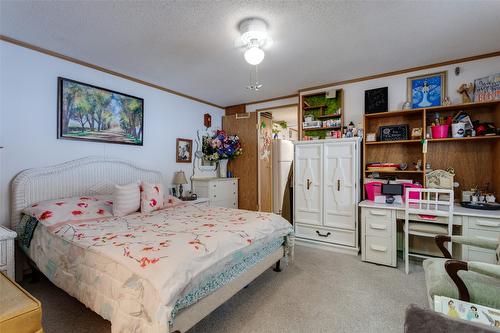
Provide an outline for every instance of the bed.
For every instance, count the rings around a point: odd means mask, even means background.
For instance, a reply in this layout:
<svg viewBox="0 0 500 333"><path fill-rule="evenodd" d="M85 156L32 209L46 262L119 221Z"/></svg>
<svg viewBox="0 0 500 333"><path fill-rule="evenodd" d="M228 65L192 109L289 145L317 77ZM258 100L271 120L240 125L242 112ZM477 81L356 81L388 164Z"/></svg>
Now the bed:
<svg viewBox="0 0 500 333"><path fill-rule="evenodd" d="M149 332L154 333L185 332L275 263L278 272L281 259L286 259L293 254L293 240L291 228L283 218L273 214L181 203L176 203L165 209L145 214L137 213L123 217L110 217L79 222L66 222L53 225L47 225L22 213L24 209L36 203L54 199L79 197L84 200L108 201L115 184L125 184L139 180L155 183L163 183L161 173L141 168L127 161L97 157L89 157L50 167L23 171L14 180L12 186L12 227L17 229L31 225L32 233L28 244L19 242L24 252L39 270L56 285L104 318L111 321L113 332Z"/></svg>

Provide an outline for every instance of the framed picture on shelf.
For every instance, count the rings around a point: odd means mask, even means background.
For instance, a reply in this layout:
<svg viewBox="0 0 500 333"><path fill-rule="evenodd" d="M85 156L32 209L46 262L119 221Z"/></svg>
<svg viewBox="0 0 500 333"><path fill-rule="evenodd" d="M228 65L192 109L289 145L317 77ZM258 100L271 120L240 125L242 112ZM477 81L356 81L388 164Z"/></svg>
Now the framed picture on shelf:
<svg viewBox="0 0 500 333"><path fill-rule="evenodd" d="M438 73L428 74L407 78L407 99L411 104L411 108L424 108L428 107L441 106L443 98L446 96L447 72L443 71Z"/></svg>
<svg viewBox="0 0 500 333"><path fill-rule="evenodd" d="M474 80L474 85L475 89L474 94L474 102L480 102L500 100L500 73L493 75Z"/></svg>
<svg viewBox="0 0 500 333"><path fill-rule="evenodd" d="M388 112L388 87L381 87L383 88L378 88L365 91L365 114L377 113L382 112Z"/></svg>
<svg viewBox="0 0 500 333"><path fill-rule="evenodd" d="M191 163L192 161L192 140L188 139L178 138L176 140L176 162L179 163Z"/></svg>
<svg viewBox="0 0 500 333"><path fill-rule="evenodd" d="M144 99L69 79L58 77L58 118L57 135L58 139L64 139L134 145L143 146L144 114Z"/></svg>

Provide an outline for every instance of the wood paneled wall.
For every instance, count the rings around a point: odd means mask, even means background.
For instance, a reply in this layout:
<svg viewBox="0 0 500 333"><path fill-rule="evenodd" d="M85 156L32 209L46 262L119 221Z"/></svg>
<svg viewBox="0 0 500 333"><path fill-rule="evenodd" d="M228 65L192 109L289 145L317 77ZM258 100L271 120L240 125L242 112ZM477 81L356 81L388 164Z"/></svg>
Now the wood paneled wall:
<svg viewBox="0 0 500 333"><path fill-rule="evenodd" d="M254 111L250 113L227 115L222 117L222 128L229 134L234 134L238 135L241 141L243 150L243 154L229 163L228 169L234 173L234 177L239 178L239 184L238 205L240 209L252 210L254 211L258 210L258 168L257 163L258 159L257 142L257 115Z"/></svg>

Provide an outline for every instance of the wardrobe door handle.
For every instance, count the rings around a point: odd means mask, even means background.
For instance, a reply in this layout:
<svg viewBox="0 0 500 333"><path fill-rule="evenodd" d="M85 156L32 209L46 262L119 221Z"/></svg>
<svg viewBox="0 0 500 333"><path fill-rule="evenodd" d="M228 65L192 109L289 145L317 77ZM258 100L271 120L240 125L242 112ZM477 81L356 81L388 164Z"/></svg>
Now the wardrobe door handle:
<svg viewBox="0 0 500 333"><path fill-rule="evenodd" d="M310 186L312 183L310 179L307 179L307 183L306 181L307 185L306 187L308 191L310 188Z"/></svg>
<svg viewBox="0 0 500 333"><path fill-rule="evenodd" d="M383 225L375 224L370 224L370 228L372 229L381 230L387 230L387 226Z"/></svg>
<svg viewBox="0 0 500 333"><path fill-rule="evenodd" d="M340 191L340 179L338 179L337 182L337 191Z"/></svg>
<svg viewBox="0 0 500 333"><path fill-rule="evenodd" d="M375 251L381 252L385 252L387 251L387 247L374 245L371 245L370 248Z"/></svg>
<svg viewBox="0 0 500 333"><path fill-rule="evenodd" d="M319 235L317 236L325 237L329 237L331 234L331 232L327 232L326 234L321 234L320 231L317 230L316 233Z"/></svg>

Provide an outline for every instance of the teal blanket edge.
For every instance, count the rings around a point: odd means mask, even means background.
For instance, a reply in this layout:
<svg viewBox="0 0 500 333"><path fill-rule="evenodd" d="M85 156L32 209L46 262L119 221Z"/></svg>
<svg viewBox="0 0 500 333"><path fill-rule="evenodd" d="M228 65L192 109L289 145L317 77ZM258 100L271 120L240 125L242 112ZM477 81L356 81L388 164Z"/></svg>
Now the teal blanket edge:
<svg viewBox="0 0 500 333"><path fill-rule="evenodd" d="M238 277L246 271L285 244L287 236L280 237L269 242L249 254L241 260L227 269L216 275L202 282L198 287L179 299L177 301L171 314L171 318L168 324L173 325L175 317L179 311L190 306Z"/></svg>

